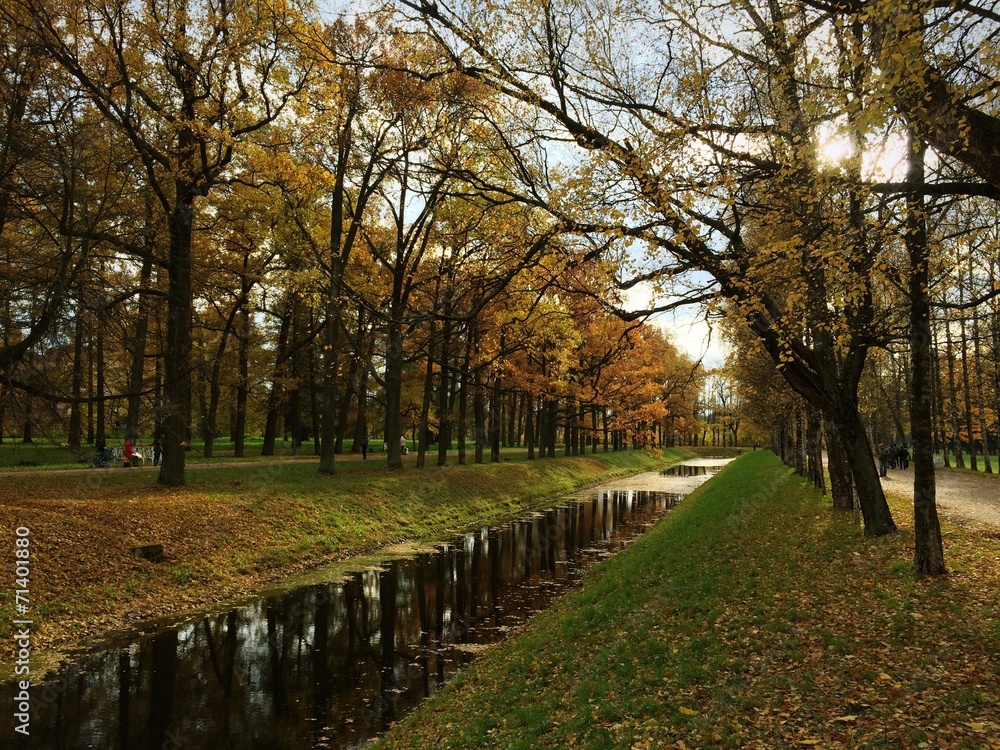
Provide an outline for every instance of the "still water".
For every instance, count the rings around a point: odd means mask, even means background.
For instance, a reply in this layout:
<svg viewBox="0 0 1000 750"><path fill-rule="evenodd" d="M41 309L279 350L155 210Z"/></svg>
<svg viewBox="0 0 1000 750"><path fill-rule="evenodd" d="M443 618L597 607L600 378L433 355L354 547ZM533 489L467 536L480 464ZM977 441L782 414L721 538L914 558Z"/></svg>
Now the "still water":
<svg viewBox="0 0 1000 750"><path fill-rule="evenodd" d="M357 748L386 729L481 652L547 606L591 565L625 547L678 503L686 492L722 467L701 461L657 474L648 474L568 498L552 508L497 527L478 529L405 559L392 559L327 580L289 588L248 603L156 632L104 644L64 665L44 683L31 687L30 738L13 733L14 685L0 685L0 744L6 748L133 750Z"/></svg>

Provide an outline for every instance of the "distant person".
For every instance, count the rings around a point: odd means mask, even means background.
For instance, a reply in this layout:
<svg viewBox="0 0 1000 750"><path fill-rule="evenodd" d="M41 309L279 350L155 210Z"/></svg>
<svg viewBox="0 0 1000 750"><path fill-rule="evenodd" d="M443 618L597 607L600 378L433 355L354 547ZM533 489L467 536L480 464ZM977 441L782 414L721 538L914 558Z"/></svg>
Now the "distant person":
<svg viewBox="0 0 1000 750"><path fill-rule="evenodd" d="M406 440L405 435L400 435L400 443L401 455L407 455L407 444Z"/></svg>
<svg viewBox="0 0 1000 750"><path fill-rule="evenodd" d="M130 468L135 465L137 460L134 443L131 439L125 441L123 452L123 466L126 468Z"/></svg>
<svg viewBox="0 0 1000 750"><path fill-rule="evenodd" d="M369 442L370 441L366 433L361 440L361 448L362 452L363 460L367 460L367 454Z"/></svg>
<svg viewBox="0 0 1000 750"><path fill-rule="evenodd" d="M878 451L877 456L879 463L879 476L884 478L887 477L887 472L889 460L889 451L881 442L878 446Z"/></svg>
<svg viewBox="0 0 1000 750"><path fill-rule="evenodd" d="M154 441L153 446L153 467L159 466L161 459L163 446L162 437L158 436Z"/></svg>
<svg viewBox="0 0 1000 750"><path fill-rule="evenodd" d="M910 453L905 443L900 446L898 454L899 467L903 469L908 469L910 458Z"/></svg>

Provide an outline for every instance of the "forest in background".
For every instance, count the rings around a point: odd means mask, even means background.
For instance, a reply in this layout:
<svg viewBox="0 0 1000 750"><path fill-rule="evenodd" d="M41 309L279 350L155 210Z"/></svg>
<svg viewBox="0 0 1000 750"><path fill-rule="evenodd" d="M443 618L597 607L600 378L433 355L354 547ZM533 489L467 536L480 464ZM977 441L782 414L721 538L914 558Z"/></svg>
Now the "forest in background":
<svg viewBox="0 0 1000 750"><path fill-rule="evenodd" d="M359 450L363 435L386 440L390 463L399 461L399 435L415 439L421 461L435 443L440 464L472 444L476 460L499 460L500 445L527 445L530 455L553 455L557 441L571 452L695 439L695 399L704 371L677 350L657 327L618 318L614 272L582 235L569 233L538 208L509 197L520 166L507 163L492 100L483 87L463 88L450 81L426 82L385 68L385 58L418 60L432 53L427 44L372 21L323 23L307 8L226 9L212 5L167 5L159 16L148 6L26 6L8 11L2 96L6 126L0 159L0 228L4 380L0 385L0 439L80 445L169 436L167 448L196 441L206 457L224 434L240 457L247 437L262 438L261 454L274 455L277 441L293 452Z"/></svg>
<svg viewBox="0 0 1000 750"><path fill-rule="evenodd" d="M319 437L320 471L332 474L339 441L381 428L391 466L399 465L398 436L416 425L422 462L433 429L463 450L468 432L496 461L505 419L533 450L552 455L559 434L570 451L607 434L614 446L713 435L720 413L735 440L736 417L699 370L643 319L688 304L703 304L725 324L736 353L723 377L751 423L819 477L819 445L828 448L830 486L836 507L860 506L868 535L895 530L872 460L873 440L913 440L918 572L944 572L933 490L933 449L987 454L997 433L998 347L996 39L1000 18L994 2L835 0L646 3L468 2L454 6L411 0L359 17L334 18L297 3L119 2L16 0L4 9L4 137L0 159L0 242L3 248L4 409L24 427L44 410L66 422L70 442L82 440L84 408L117 410L123 434L147 428L166 437L161 483L183 484L185 449L199 429L209 452L226 414L235 438L257 425L268 448L279 431ZM626 309L627 292L650 289L648 310ZM94 415L95 431L107 428L108 414Z"/></svg>

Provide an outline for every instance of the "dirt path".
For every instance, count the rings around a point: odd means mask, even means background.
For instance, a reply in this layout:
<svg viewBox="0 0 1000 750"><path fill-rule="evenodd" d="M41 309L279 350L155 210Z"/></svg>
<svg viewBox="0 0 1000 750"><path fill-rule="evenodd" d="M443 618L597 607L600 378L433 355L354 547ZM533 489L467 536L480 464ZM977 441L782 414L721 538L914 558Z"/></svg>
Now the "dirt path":
<svg viewBox="0 0 1000 750"><path fill-rule="evenodd" d="M937 506L942 517L948 520L1000 528L1000 478L996 475L978 475L939 468L936 472L936 484ZM889 470L889 476L883 480L883 487L887 490L913 500L913 469L906 470Z"/></svg>

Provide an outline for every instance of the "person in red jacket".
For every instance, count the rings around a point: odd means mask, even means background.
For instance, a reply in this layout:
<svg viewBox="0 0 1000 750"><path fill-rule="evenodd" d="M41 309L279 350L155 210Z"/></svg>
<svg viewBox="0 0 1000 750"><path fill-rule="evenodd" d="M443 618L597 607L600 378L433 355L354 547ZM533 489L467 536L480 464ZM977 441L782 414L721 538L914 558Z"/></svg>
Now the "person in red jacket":
<svg viewBox="0 0 1000 750"><path fill-rule="evenodd" d="M130 439L125 442L123 453L124 460L123 465L129 468L133 466L136 462L136 454L133 441Z"/></svg>

